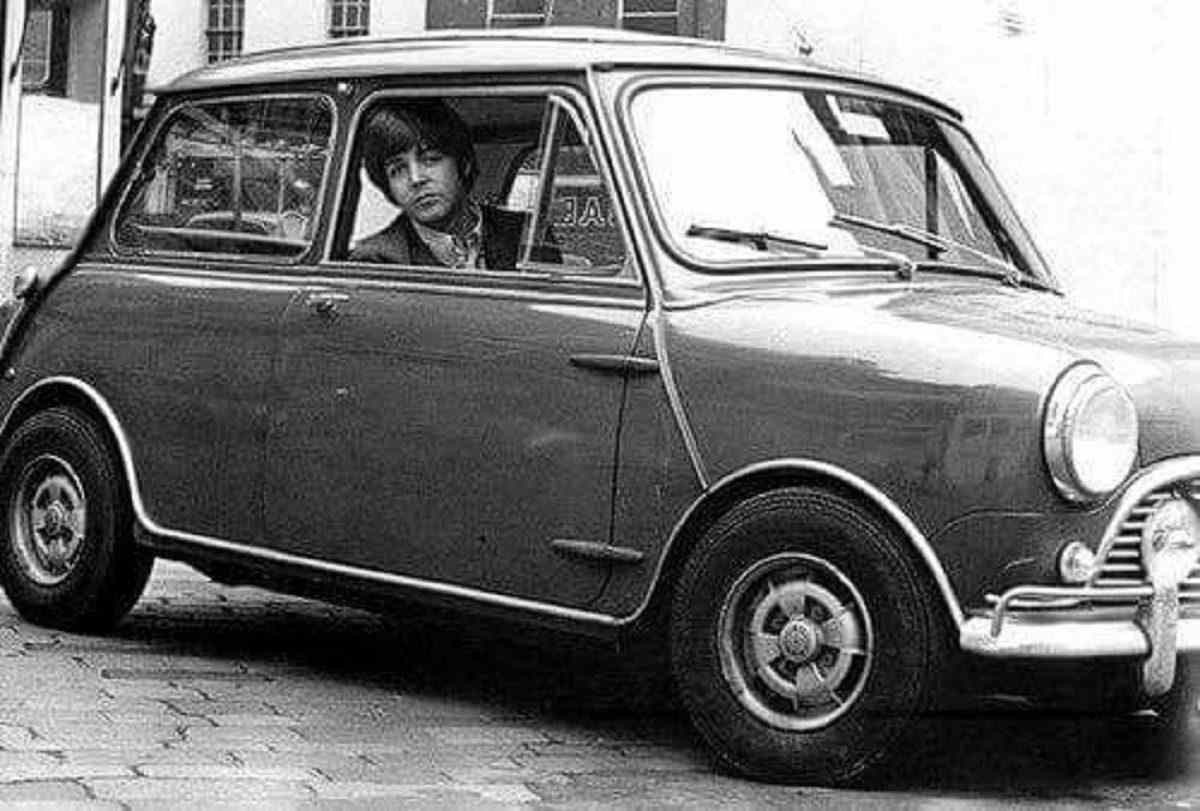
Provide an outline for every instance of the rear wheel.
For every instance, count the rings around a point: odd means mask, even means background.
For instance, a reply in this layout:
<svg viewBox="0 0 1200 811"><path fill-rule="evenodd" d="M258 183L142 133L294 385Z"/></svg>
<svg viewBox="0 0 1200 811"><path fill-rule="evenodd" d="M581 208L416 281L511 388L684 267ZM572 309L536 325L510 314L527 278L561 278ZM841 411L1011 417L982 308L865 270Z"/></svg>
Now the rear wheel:
<svg viewBox="0 0 1200 811"><path fill-rule="evenodd" d="M702 538L686 564L675 594L670 625L672 670L682 702L702 736L729 767L747 776L787 782L857 783L875 776L901 751L918 715L932 698L941 645L934 603L903 543L887 525L849 499L819 489L789 488L752 497L726 514Z"/></svg>
<svg viewBox="0 0 1200 811"><path fill-rule="evenodd" d="M0 460L0 507L3 511L5 536L0 551L0 581L14 607L27 619L38 624L68 630L105 630L121 619L138 599L148 578L153 557L135 545L132 537L133 519L124 482L97 424L77 409L62 407L39 412L20 425L14 432Z"/></svg>

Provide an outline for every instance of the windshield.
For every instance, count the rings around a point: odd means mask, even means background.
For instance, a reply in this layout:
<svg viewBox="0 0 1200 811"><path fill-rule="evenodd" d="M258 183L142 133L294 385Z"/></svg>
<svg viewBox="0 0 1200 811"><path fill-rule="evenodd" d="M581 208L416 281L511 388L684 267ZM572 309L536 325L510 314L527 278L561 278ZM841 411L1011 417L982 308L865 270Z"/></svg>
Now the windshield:
<svg viewBox="0 0 1200 811"><path fill-rule="evenodd" d="M745 264L747 260L880 259L917 267L943 267L995 275L1046 276L1036 254L968 137L951 123L923 110L892 101L815 89L700 85L650 87L635 94L630 109L633 132L660 217L672 243L694 262L715 270Z"/></svg>

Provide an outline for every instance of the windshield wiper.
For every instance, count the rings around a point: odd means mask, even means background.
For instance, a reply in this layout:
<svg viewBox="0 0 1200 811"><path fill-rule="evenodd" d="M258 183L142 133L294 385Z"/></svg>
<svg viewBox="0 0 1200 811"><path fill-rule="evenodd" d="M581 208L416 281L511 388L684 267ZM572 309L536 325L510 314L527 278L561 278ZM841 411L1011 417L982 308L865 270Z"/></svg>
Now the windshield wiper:
<svg viewBox="0 0 1200 811"><path fill-rule="evenodd" d="M693 224L685 232L687 236L750 245L760 251L768 251L773 246L796 250L811 258L828 257L829 245L822 243L769 231L752 231L719 226ZM869 255L885 259L896 264L899 277L905 280L912 280L916 269L916 263L902 253L866 246L859 246L859 250Z"/></svg>
<svg viewBox="0 0 1200 811"><path fill-rule="evenodd" d="M750 245L760 251L768 251L774 246L799 250L811 256L817 256L828 250L829 245L769 231L754 231L711 225L693 224L686 230L686 236L710 239L718 241Z"/></svg>
<svg viewBox="0 0 1200 811"><path fill-rule="evenodd" d="M831 225L853 226L901 237L941 252L952 250L960 251L985 261L1000 272L986 273L985 269L967 265L958 265L951 263L937 263L940 269L970 273L976 273L997 279L1013 287L1028 286L1047 291L1051 288L1025 275L1015 264L944 236L927 231L905 223L886 223L843 213L836 213L831 221Z"/></svg>

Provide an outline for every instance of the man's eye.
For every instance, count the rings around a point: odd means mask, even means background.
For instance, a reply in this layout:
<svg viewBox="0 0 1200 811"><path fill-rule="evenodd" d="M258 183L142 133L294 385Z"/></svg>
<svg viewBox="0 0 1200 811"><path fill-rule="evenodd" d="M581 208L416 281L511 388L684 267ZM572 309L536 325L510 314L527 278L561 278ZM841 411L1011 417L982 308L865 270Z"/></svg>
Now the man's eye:
<svg viewBox="0 0 1200 811"><path fill-rule="evenodd" d="M423 163L430 164L439 162L445 157L443 152L432 150L421 152L420 159Z"/></svg>

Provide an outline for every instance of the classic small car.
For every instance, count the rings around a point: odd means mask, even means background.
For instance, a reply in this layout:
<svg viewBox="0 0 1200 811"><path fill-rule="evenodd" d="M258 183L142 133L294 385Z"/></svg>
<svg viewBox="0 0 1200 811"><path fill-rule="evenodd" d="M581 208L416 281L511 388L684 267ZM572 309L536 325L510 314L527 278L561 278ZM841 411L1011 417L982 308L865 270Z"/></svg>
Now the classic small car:
<svg viewBox="0 0 1200 811"><path fill-rule="evenodd" d="M1167 738L1188 724L1191 662L1200 652L1200 346L1147 326L1076 308L1063 294L953 108L873 77L710 43L607 31L556 29L348 42L252 55L187 74L166 87L72 255L54 272L21 271L5 309L0 390L0 577L12 605L33 623L88 632L109 628L135 605L156 556L184 561L217 579L387 607L421 607L591 638L623 652L659 650L684 709L725 768L757 778L846 784L881 775L961 673L1016 673L999 691L1144 712ZM361 132L377 110L434 101L452 110L473 143L472 199L520 217L522 246L513 268L363 261L355 247L400 214L366 167Z"/></svg>

